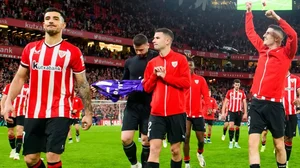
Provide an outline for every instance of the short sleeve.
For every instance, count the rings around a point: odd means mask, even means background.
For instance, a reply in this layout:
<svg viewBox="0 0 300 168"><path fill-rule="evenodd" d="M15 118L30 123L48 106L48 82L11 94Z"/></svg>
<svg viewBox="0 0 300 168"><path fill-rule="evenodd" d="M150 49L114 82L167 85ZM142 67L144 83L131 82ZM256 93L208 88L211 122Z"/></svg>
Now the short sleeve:
<svg viewBox="0 0 300 168"><path fill-rule="evenodd" d="M30 49L29 45L32 43L28 43L30 44L27 44L25 48L23 49L21 57L21 66L24 66L22 67L28 68L30 64L30 60L29 57L30 53Z"/></svg>
<svg viewBox="0 0 300 168"><path fill-rule="evenodd" d="M227 91L226 96L227 99L230 99L230 91L231 90Z"/></svg>
<svg viewBox="0 0 300 168"><path fill-rule="evenodd" d="M5 86L2 92L3 95L8 95L9 90L10 86L10 84L9 84Z"/></svg>
<svg viewBox="0 0 300 168"><path fill-rule="evenodd" d="M78 49L80 48L75 47L71 54L71 59L72 57L71 62L72 60L71 65L71 67L74 73L77 74L81 73L85 71L85 67L84 58L80 50Z"/></svg>

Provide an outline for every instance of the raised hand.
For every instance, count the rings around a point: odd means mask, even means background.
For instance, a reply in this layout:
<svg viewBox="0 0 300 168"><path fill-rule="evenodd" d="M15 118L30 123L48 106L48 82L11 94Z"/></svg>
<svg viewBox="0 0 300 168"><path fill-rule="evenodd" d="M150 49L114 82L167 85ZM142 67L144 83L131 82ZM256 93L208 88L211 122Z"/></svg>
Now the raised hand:
<svg viewBox="0 0 300 168"><path fill-rule="evenodd" d="M269 10L265 12L265 16L271 19L277 20L277 22L280 18L273 10Z"/></svg>

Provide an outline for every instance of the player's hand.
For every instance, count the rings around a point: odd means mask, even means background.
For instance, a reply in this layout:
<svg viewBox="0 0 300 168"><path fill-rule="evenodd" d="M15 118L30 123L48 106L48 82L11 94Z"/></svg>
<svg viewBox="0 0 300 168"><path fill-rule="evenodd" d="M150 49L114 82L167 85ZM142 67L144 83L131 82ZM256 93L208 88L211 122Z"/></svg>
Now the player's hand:
<svg viewBox="0 0 300 168"><path fill-rule="evenodd" d="M95 87L91 86L90 88L94 93L98 91L97 90Z"/></svg>
<svg viewBox="0 0 300 168"><path fill-rule="evenodd" d="M276 21L280 20L280 18L273 10L269 10L265 12L265 16L271 19L278 20Z"/></svg>
<svg viewBox="0 0 300 168"><path fill-rule="evenodd" d="M225 113L222 113L221 118L224 122L226 118L226 117Z"/></svg>
<svg viewBox="0 0 300 168"><path fill-rule="evenodd" d="M85 115L82 119L82 129L84 130L88 130L92 125L92 115L88 114L89 115Z"/></svg>
<svg viewBox="0 0 300 168"><path fill-rule="evenodd" d="M13 121L10 117L9 119L9 114L12 114L12 117L15 117L15 110L13 106L11 101L7 100L6 100L3 111L2 110L4 118L7 123L13 124Z"/></svg>
<svg viewBox="0 0 300 168"><path fill-rule="evenodd" d="M208 115L211 115L212 113L212 109L210 107L207 111Z"/></svg>
<svg viewBox="0 0 300 168"><path fill-rule="evenodd" d="M252 2L246 2L246 8L247 12L251 12L252 8Z"/></svg>
<svg viewBox="0 0 300 168"><path fill-rule="evenodd" d="M243 121L247 121L247 114L245 113L242 118Z"/></svg>
<svg viewBox="0 0 300 168"><path fill-rule="evenodd" d="M166 74L166 72L165 67L161 66L157 66L159 67L155 67L155 72L157 76L164 78Z"/></svg>
<svg viewBox="0 0 300 168"><path fill-rule="evenodd" d="M77 112L76 108L75 110L72 110L72 113L76 113Z"/></svg>
<svg viewBox="0 0 300 168"><path fill-rule="evenodd" d="M298 98L294 100L293 104L297 106L299 106L300 104L300 98Z"/></svg>

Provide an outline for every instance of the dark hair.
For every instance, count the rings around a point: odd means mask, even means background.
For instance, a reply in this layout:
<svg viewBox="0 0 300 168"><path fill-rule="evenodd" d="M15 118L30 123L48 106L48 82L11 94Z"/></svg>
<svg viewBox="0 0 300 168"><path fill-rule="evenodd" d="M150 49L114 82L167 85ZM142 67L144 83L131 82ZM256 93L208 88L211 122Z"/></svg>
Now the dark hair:
<svg viewBox="0 0 300 168"><path fill-rule="evenodd" d="M144 44L148 43L148 39L145 35L141 34L136 35L133 39L133 44L136 46L140 46Z"/></svg>
<svg viewBox="0 0 300 168"><path fill-rule="evenodd" d="M62 11L58 9L53 7L50 7L46 9L44 13L45 14L49 12L56 12L60 14L64 20L64 23L66 21L66 17Z"/></svg>
<svg viewBox="0 0 300 168"><path fill-rule="evenodd" d="M162 33L167 35L171 37L172 41L174 40L174 34L170 29L166 28L159 28L154 32L162 32Z"/></svg>
<svg viewBox="0 0 300 168"><path fill-rule="evenodd" d="M234 82L235 83L241 83L239 79L235 79Z"/></svg>
<svg viewBox="0 0 300 168"><path fill-rule="evenodd" d="M283 38L284 39L286 35L282 28L281 27L277 25L272 24L267 27L270 28L271 28L275 30L276 31L278 31L282 34Z"/></svg>

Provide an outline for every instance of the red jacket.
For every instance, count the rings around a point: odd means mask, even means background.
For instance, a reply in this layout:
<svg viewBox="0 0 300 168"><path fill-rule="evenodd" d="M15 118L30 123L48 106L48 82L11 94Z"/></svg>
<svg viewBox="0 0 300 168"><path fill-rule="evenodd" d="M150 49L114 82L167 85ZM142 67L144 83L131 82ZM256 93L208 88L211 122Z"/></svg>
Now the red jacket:
<svg viewBox="0 0 300 168"><path fill-rule="evenodd" d="M251 12L247 12L246 15L246 23L245 27L248 38L257 50L259 53L259 57L257 66L252 85L251 92L254 97L256 97L267 100L272 101L280 102L283 96L284 84L285 78L291 63L296 53L298 46L297 41L298 43L297 34L295 31L285 20L281 19L278 22L280 27L284 30L288 37L287 41L285 46L276 48L271 50L263 44L263 41L255 31L253 21L253 16Z"/></svg>
<svg viewBox="0 0 300 168"><path fill-rule="evenodd" d="M209 101L209 92L207 84L205 80L202 76L197 76L199 75L192 74L191 77L191 85L189 89L187 90L186 91L186 112L188 117L193 118L203 117L202 106L202 98L203 96L206 106L207 107L208 107Z"/></svg>
<svg viewBox="0 0 300 168"><path fill-rule="evenodd" d="M158 116L168 116L185 113L186 109L185 104L184 90L190 88L190 72L188 64L186 57L182 55L171 50L169 54L164 57L159 56L154 58L150 61L149 61L145 70L143 84L144 90L149 93L153 92L151 104L151 115ZM164 66L166 69L166 74L165 78L157 77L154 73L154 67L158 66Z"/></svg>
<svg viewBox="0 0 300 168"><path fill-rule="evenodd" d="M215 113L213 111L218 109L217 101L212 97L209 97L209 104L207 108L203 108L205 109L209 108L212 109L212 113L210 114L209 115L207 110L203 112L204 118L206 120L215 120Z"/></svg>

